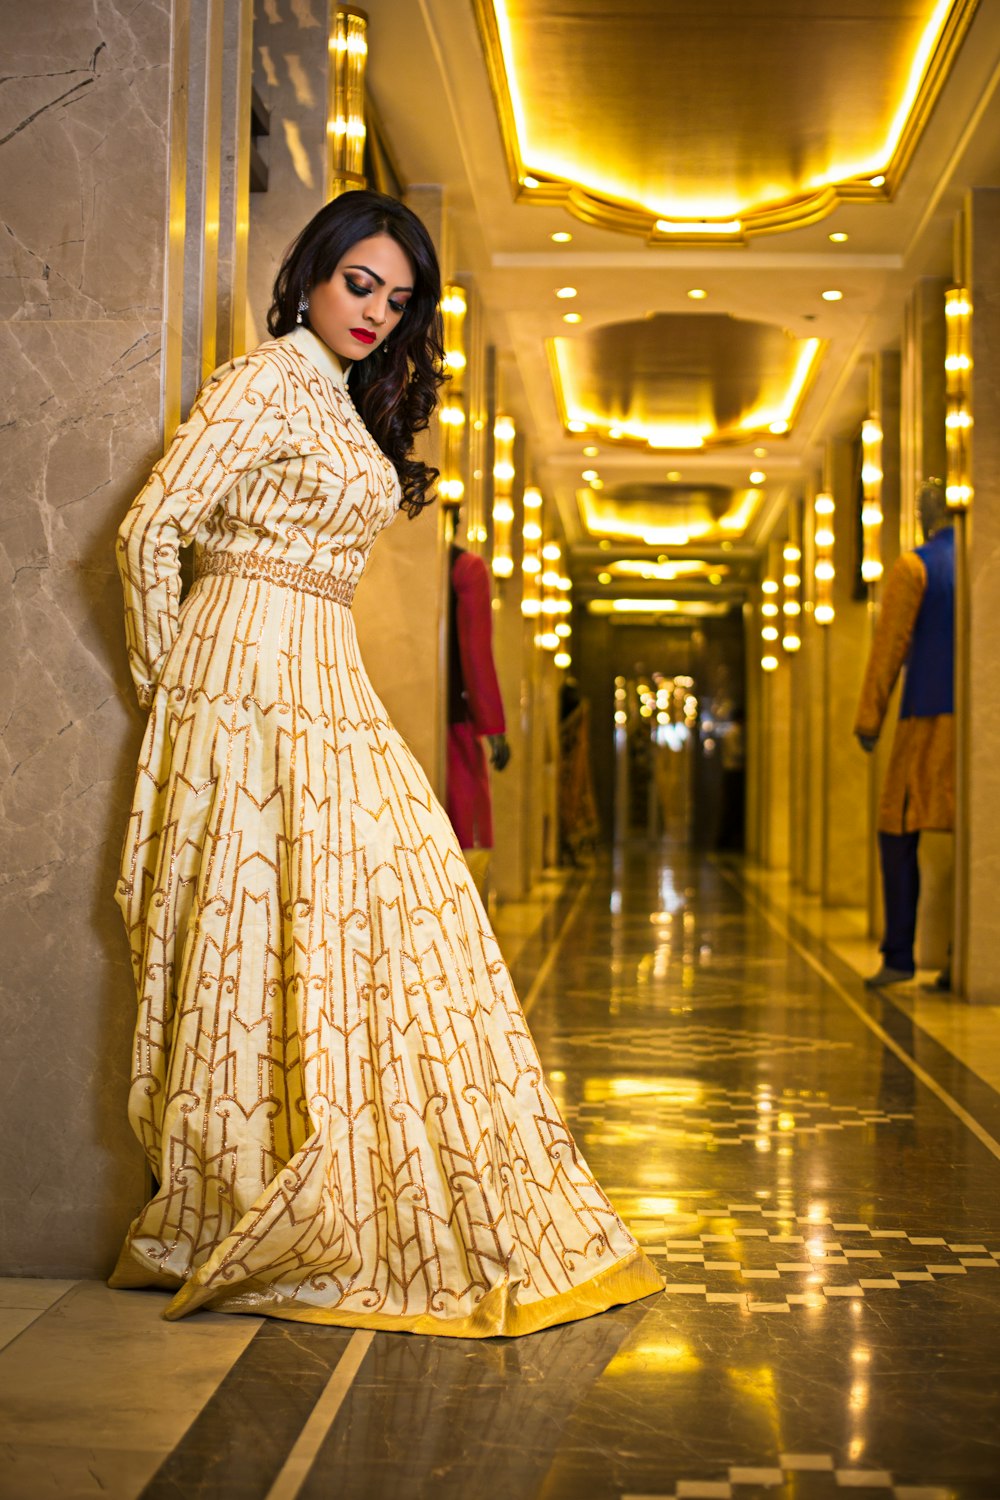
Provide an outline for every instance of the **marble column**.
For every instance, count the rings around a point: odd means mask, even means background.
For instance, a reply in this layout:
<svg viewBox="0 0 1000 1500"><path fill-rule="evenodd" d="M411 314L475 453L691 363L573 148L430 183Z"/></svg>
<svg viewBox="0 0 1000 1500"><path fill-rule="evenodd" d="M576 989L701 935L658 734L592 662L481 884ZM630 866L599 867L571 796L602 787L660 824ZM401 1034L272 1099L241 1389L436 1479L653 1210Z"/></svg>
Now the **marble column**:
<svg viewBox="0 0 1000 1500"><path fill-rule="evenodd" d="M823 628L824 668L823 786L822 790L823 824L821 893L824 904L831 906L866 906L867 897L867 806L868 770L865 756L854 737L853 727L867 647L868 624L866 603L855 598L854 580L855 550L853 532L856 498L854 444L846 437L828 441L827 467L829 484L835 499L834 600L836 615L832 625Z"/></svg>
<svg viewBox="0 0 1000 1500"><path fill-rule="evenodd" d="M2 517L3 599L2 896L0 919L4 942L3 1235L0 1272L54 1276L99 1276L108 1271L129 1218L142 1199L146 1166L124 1116L135 1001L128 954L113 893L142 720L134 705L123 642L113 539L121 516L162 447L162 383L172 58L183 52L183 6L115 0L70 7L47 0L9 0L4 9L5 84L0 101L0 167L4 182L0 331L6 375L2 463L6 494Z"/></svg>
<svg viewBox="0 0 1000 1500"><path fill-rule="evenodd" d="M901 357L899 351L879 351L873 360L869 384L869 412L879 419L883 434L881 467L883 472L881 504L884 518L880 538L883 579L869 585L866 653L870 648L877 622L883 583L899 556L901 528L901 459L903 450L901 416ZM877 746L868 759L867 842L866 846L868 930L871 937L882 938L883 914L877 836L877 812L882 786L887 770L898 705L897 693Z"/></svg>
<svg viewBox="0 0 1000 1500"><path fill-rule="evenodd" d="M1000 189L977 189L969 194L965 212L964 253L958 258L957 275L970 290L973 309L971 325L973 375L972 510L957 517L956 536L958 587L957 669L958 797L956 840L956 926L955 975L958 992L973 1003L1000 1003L1000 971L996 957L1000 942L1000 849L995 826L995 811L1000 805L1000 701L996 689L996 665L1000 655L1000 620L996 607L1000 586Z"/></svg>

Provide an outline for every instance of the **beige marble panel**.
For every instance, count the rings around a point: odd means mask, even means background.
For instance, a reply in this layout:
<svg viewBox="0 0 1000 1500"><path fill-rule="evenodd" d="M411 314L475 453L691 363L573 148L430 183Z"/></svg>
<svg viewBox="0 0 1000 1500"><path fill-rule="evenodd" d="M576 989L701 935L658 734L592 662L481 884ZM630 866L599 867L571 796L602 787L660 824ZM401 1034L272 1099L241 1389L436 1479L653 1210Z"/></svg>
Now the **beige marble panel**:
<svg viewBox="0 0 1000 1500"><path fill-rule="evenodd" d="M96 0L86 5L67 5L59 0L6 0L3 9L4 85L0 97L5 232L0 238L0 319L53 319L149 318L159 316L162 276L158 274L164 237L163 184L157 173L166 151L165 95L169 65L170 0Z"/></svg>
<svg viewBox="0 0 1000 1500"><path fill-rule="evenodd" d="M109 1494L127 1500L139 1492L194 1419L261 1325L257 1319L205 1313L179 1324L164 1323L160 1316L168 1295L154 1292L113 1292L101 1284L82 1282L0 1353L0 1442L4 1463L3 1494L35 1500Z"/></svg>
<svg viewBox="0 0 1000 1500"><path fill-rule="evenodd" d="M353 611L363 660L389 716L418 759L439 798L444 796L443 675L439 645L445 626L445 549L442 535L443 515L438 505L432 505L413 520L401 513L377 540L353 603Z"/></svg>
<svg viewBox="0 0 1000 1500"><path fill-rule="evenodd" d="M10 0L4 8L4 88L0 94L5 233L0 239L0 359L6 374L1 466L5 491L0 523L3 652L0 681L6 712L0 767L2 822L0 921L4 952L6 1082L2 1097L3 1270L92 1275L106 1270L128 1216L140 1199L144 1169L124 1117L125 1081L134 1004L132 983L111 894L139 724L127 688L112 540L120 515L158 449L171 7L167 0L97 0L83 7L50 0Z"/></svg>
<svg viewBox="0 0 1000 1500"><path fill-rule="evenodd" d="M159 448L159 326L111 321L54 323L31 320L0 325L0 363L14 372L2 461L8 494L0 526L4 586L0 628L8 647L0 659L0 692L8 709L0 755L0 866L4 870L0 920L5 956L5 1040L11 1060L2 1097L6 1122L0 1134L5 1214L0 1266L5 1270L50 1275L99 1273L111 1263L119 1236L141 1196L144 1167L123 1113L135 991L112 892L142 720L133 705L121 635L120 592L114 562L114 537L121 514Z"/></svg>

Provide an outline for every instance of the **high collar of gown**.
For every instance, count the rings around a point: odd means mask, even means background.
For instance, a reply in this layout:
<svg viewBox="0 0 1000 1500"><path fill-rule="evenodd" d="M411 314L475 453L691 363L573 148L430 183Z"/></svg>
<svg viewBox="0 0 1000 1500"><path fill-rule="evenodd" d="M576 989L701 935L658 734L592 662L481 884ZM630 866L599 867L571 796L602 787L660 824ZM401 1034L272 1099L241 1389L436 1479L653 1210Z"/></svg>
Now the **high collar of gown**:
<svg viewBox="0 0 1000 1500"><path fill-rule="evenodd" d="M350 361L343 366L338 358L319 337L303 325L298 325L284 338L297 349L312 366L340 387L346 389L347 376L351 366Z"/></svg>

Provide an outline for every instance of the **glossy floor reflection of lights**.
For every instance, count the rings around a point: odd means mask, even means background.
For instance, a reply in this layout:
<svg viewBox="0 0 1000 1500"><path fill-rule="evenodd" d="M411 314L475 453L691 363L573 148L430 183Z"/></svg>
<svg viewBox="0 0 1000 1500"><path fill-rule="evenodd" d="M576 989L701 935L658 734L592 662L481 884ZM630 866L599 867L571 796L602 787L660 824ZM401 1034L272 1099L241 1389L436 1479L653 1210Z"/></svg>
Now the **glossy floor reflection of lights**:
<svg viewBox="0 0 1000 1500"><path fill-rule="evenodd" d="M295 1488L273 1489L348 1348L350 1331L260 1323L223 1351L244 1319L206 1318L166 1332L190 1342L173 1376L185 1380L184 1357L200 1359L202 1384L171 1429L147 1418L141 1439L122 1430L120 1464L89 1458L105 1492L119 1497L214 1496L358 1500L622 1500L626 1497L828 1500L845 1493L910 1500L999 1500L1000 1481L1000 1098L888 997L872 997L821 940L770 919L764 899L749 899L737 869L640 847L595 872L583 895L568 887L538 931L520 933L515 972L550 1081L585 1156L667 1279L663 1296L518 1341L475 1342L375 1334L333 1417L319 1430ZM89 1359L107 1359L95 1299L136 1296L76 1288L0 1353L0 1383L28 1379L56 1310L90 1328ZM9 1489L0 1495L102 1493L100 1486ZM34 1471L6 1431L3 1451L23 1476ZM140 1339L142 1298L126 1303ZM206 1380L203 1364L212 1350L220 1373ZM128 1351L118 1339L117 1365L129 1372ZM557 961L542 967L561 928Z"/></svg>

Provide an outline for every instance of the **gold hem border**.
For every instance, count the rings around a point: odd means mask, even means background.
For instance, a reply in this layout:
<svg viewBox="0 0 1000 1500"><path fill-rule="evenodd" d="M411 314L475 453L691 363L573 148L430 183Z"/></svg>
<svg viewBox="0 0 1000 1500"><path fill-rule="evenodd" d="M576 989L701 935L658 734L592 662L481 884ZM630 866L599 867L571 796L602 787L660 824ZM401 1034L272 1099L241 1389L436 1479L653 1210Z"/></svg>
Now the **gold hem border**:
<svg viewBox="0 0 1000 1500"><path fill-rule="evenodd" d="M266 1302L266 1293L246 1292L227 1297L225 1289L205 1289L195 1278L183 1284L163 1313L164 1320L177 1321L202 1306L211 1311L273 1317L289 1321L381 1331L463 1338L518 1337L558 1324L589 1317L617 1306L637 1301L663 1290L664 1280L639 1247L624 1258L578 1286L531 1303L512 1305L506 1283L492 1288L472 1313L460 1318L439 1317L429 1313L393 1315ZM171 1289L177 1284L164 1274L138 1267L126 1250L121 1257L109 1284L116 1287L156 1286Z"/></svg>

